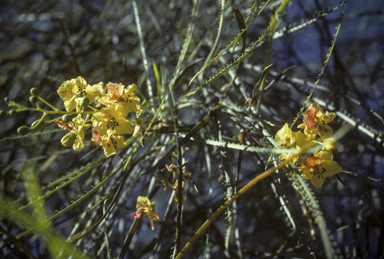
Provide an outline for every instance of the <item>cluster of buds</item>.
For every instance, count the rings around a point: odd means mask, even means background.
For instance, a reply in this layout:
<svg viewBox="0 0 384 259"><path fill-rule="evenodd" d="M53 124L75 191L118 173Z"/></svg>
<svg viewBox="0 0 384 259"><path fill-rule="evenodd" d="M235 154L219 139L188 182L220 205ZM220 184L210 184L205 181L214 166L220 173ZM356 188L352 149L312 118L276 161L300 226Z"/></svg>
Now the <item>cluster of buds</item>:
<svg viewBox="0 0 384 259"><path fill-rule="evenodd" d="M321 189L326 177L330 177L342 171L342 168L333 160L332 149L334 149L334 144L335 140L332 138L333 132L331 128L327 124L333 120L336 116L336 114L328 111L324 112L317 103L313 103L303 114L304 118L304 123L300 124L297 128L304 129L303 132L293 132L286 123L283 128L278 131L275 137L276 144L283 148L292 148L299 149L309 143L313 142L323 144L322 150L316 152L312 155L308 155L305 159L301 156L294 157L291 161L300 165L298 167L303 178L311 180L312 184ZM282 160L284 160L292 158L293 154L283 154L278 157Z"/></svg>
<svg viewBox="0 0 384 259"><path fill-rule="evenodd" d="M110 83L104 88L102 82L92 86L88 84L82 77L66 81L61 85L57 91L59 95L63 100L66 111L71 113L75 108L77 113L88 107L94 111L90 120L89 115L84 119L82 114L78 114L72 121L68 121L68 116L56 121L59 127L71 131L60 140L64 146L68 147L72 145L75 151L83 150L83 146L84 131L91 127L87 122L92 122L92 141L97 142L104 150L105 156L116 154L117 150L123 148L127 145L122 134L131 134L133 130L132 126L126 118L131 111L138 112L140 108L140 99L133 94L137 87L133 84L126 87L122 84ZM96 107L103 106L99 110L88 105L94 102L96 103Z"/></svg>
<svg viewBox="0 0 384 259"><path fill-rule="evenodd" d="M42 118L33 122L31 126L29 127L25 125L18 128L17 131L19 135L25 135L29 133L31 129L38 130L43 128L46 126L47 122L43 120L46 114L44 114ZM13 116L18 112L22 111L29 110L28 108L11 101L9 97L5 97L4 100L7 104L8 103L11 108L8 112L4 111L5 110L0 110L0 118L1 118L5 117L8 113ZM40 93L39 89L35 88L31 88L30 91L31 96L29 98L30 103L33 104L37 105L39 108L38 103L39 99L44 102L46 102L39 95L41 94Z"/></svg>

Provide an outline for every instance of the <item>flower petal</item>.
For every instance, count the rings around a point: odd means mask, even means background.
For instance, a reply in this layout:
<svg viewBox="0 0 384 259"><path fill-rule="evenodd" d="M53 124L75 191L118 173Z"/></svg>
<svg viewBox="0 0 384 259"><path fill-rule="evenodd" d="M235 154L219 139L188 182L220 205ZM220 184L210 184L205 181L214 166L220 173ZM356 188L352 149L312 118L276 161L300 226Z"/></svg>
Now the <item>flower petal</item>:
<svg viewBox="0 0 384 259"><path fill-rule="evenodd" d="M316 156L314 157L322 158L324 160L333 160L332 152L330 151L323 150L321 151L316 151L314 155Z"/></svg>
<svg viewBox="0 0 384 259"><path fill-rule="evenodd" d="M316 118L317 120L316 110L313 106L312 108L307 109L304 114L304 122L306 126L306 127L310 128L316 125Z"/></svg>
<svg viewBox="0 0 384 259"><path fill-rule="evenodd" d="M124 85L120 83L111 83L111 82L107 84L108 90L108 95L110 100L115 100L120 96L124 94Z"/></svg>
<svg viewBox="0 0 384 259"><path fill-rule="evenodd" d="M311 174L311 170L314 170L310 168L308 168L304 165L302 165L298 168L301 173L301 176L305 179L311 179L313 176L313 174Z"/></svg>
<svg viewBox="0 0 384 259"><path fill-rule="evenodd" d="M121 118L116 118L116 123L117 121L118 125L115 129L114 133L117 134L131 134L133 130L133 129L129 121L120 117Z"/></svg>
<svg viewBox="0 0 384 259"><path fill-rule="evenodd" d="M287 123L276 133L275 138L276 144L280 146L281 147L291 147L296 143L296 139L295 134L289 127Z"/></svg>
<svg viewBox="0 0 384 259"><path fill-rule="evenodd" d="M309 169L310 169L317 165L321 165L323 159L315 156L309 155L308 155L303 163L303 165L304 165ZM316 153L315 154L316 156Z"/></svg>
<svg viewBox="0 0 384 259"><path fill-rule="evenodd" d="M330 177L342 171L342 169L335 161L325 160L324 162L323 160L322 166L325 170L323 174L325 178L326 177Z"/></svg>
<svg viewBox="0 0 384 259"><path fill-rule="evenodd" d="M323 125L325 126L319 126L318 133L321 138L324 139L332 137L333 133L332 129L327 125Z"/></svg>
<svg viewBox="0 0 384 259"><path fill-rule="evenodd" d="M138 196L136 207L136 209L144 209L144 210L148 208L150 205L150 201L147 197L143 196Z"/></svg>
<svg viewBox="0 0 384 259"><path fill-rule="evenodd" d="M125 90L125 94L126 94L130 95L134 93L134 92L137 88L138 87L134 84L132 84L128 86L127 87Z"/></svg>
<svg viewBox="0 0 384 259"><path fill-rule="evenodd" d="M321 121L323 124L327 124L331 122L336 116L336 114L335 113L326 111L326 113L324 113L321 119Z"/></svg>
<svg viewBox="0 0 384 259"><path fill-rule="evenodd" d="M79 151L83 149L84 147L83 140L84 136L84 132L82 131L77 134L76 139L73 145L73 149L76 151Z"/></svg>
<svg viewBox="0 0 384 259"><path fill-rule="evenodd" d="M114 136L114 137L116 148L120 149L126 147L127 145L127 143L125 141L123 136Z"/></svg>
<svg viewBox="0 0 384 259"><path fill-rule="evenodd" d="M312 184L318 188L321 188L325 180L325 178L320 176L321 175L315 175L314 177L310 178Z"/></svg>

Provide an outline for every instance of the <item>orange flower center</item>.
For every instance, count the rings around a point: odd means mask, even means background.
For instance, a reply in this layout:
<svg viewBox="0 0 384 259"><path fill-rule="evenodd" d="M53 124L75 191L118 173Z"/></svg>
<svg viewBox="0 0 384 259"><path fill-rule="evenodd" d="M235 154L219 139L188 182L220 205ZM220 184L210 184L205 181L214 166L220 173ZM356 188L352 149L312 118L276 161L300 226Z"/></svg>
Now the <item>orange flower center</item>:
<svg viewBox="0 0 384 259"><path fill-rule="evenodd" d="M315 108L311 108L307 110L306 110L304 114L304 122L307 128L310 128L316 125L316 118L317 120L316 110Z"/></svg>
<svg viewBox="0 0 384 259"><path fill-rule="evenodd" d="M323 159L324 158L320 158L310 155L309 154L303 163L308 169L314 168L317 165L321 165L321 163Z"/></svg>

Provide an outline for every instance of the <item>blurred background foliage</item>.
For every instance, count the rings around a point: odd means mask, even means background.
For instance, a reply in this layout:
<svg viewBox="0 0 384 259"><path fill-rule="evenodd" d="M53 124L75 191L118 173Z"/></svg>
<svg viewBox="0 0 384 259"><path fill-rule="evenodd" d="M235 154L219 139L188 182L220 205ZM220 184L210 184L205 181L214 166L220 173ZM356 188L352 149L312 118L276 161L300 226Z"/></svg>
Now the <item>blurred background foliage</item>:
<svg viewBox="0 0 384 259"><path fill-rule="evenodd" d="M348 121L354 122L354 128L341 139L337 150L332 155L343 170L338 179L328 179L320 190L309 183L326 223L336 256L343 258L378 258L383 256L384 232L383 193L384 157L383 153L384 109L384 7L382 1L348 1L341 22L342 7L332 10L340 2L328 0L294 0L287 5L274 33L267 77L268 83L290 66L295 66L264 95L259 114L252 110L246 115L247 101L259 79L268 54L268 40L263 41L241 64L237 78L226 96L225 92L235 73L235 67L176 106L178 126L182 135L189 131L181 127L197 124L218 104L229 98L234 104L223 108L196 135L194 140L182 145L183 161L188 161L186 167L199 188L197 196L191 183L187 182L185 188L180 245L184 245L209 215L223 203L228 187L242 186L266 168L269 155L235 150L228 148L219 149L197 141L207 139L235 142L240 131L249 134L246 145L258 146L266 129L272 137L286 123L292 123L317 80L340 20L341 26L332 55L310 102L316 101L325 109L345 115L344 120L339 116L330 125L335 131ZM140 1L136 2L141 31L135 17L133 1L43 1L5 0L0 11L0 105L2 110L10 110L2 98L7 96L16 102L29 107L29 90L33 87L40 89L41 97L63 111L64 106L56 91L63 81L82 76L90 84L114 82L128 85L132 83L123 65L123 60L147 101L142 116L152 119L173 78L185 38L192 20L191 12L194 1ZM47 126L43 133L17 137L16 129L23 125L30 125L42 115L34 112L22 112L1 119L0 136L1 199L17 202L15 209L40 196L26 193L31 175L37 178L43 195L71 179L68 184L45 196L42 204L26 207L21 213L34 216L37 223L57 214L50 224L52 235L36 230L16 240L17 235L26 231L26 223L15 224L16 217L5 217L10 209L2 202L0 253L6 258L29 258L28 252L37 258L53 258L55 254L49 246L49 238L60 234L65 240L87 229L99 219L124 177L130 171L119 199L102 224L90 234L73 244L87 256L101 258L118 257L124 247L124 241L134 220L130 215L135 209L137 196L157 197L160 192L155 176L164 177L166 164L177 163L177 156L169 157L151 173L138 179L139 175L148 170L174 145L174 133L150 132L125 172L120 169L139 139L132 139L132 144L113 157L104 158L102 149L89 141L83 151L76 152L61 145L60 140L65 133L54 125ZM283 171L264 180L238 199L232 210L231 223L222 214L187 253L186 258L229 258L309 257L324 258L327 254L316 221L300 195ZM213 58L236 37L239 31L234 12L236 7L245 19L254 1L202 1L198 10L191 41L181 68L189 67L182 73L172 91L176 101L240 55L241 41L232 55L228 50L189 85L189 81L201 68L204 61L192 63L202 57L207 57L213 46L218 32L221 4L225 3L221 33ZM143 218L128 247L126 258L156 258L169 258L173 253L177 213L171 190L167 189L156 203L156 211L162 220L151 231L148 219ZM246 32L246 47L252 46L264 32L281 1L270 1ZM167 101L156 120L174 129L171 103ZM106 177L116 171L116 176L65 212L60 213ZM152 59L159 69L161 87L157 88ZM253 125L258 119L267 120L257 135ZM251 117L248 124L240 119L240 114ZM241 164L239 180L235 180L239 159ZM77 179L61 178L70 174ZM242 113L235 113L236 107L242 108ZM91 139L91 134L87 133L85 139ZM74 258L80 257L79 253L73 253ZM140 46L140 33L144 50Z"/></svg>

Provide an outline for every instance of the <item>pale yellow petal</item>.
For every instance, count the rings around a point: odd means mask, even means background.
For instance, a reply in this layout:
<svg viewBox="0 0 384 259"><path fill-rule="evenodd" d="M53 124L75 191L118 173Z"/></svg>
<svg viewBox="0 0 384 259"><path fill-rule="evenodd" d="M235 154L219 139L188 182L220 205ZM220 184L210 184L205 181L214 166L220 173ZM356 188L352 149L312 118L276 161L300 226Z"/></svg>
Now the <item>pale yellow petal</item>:
<svg viewBox="0 0 384 259"><path fill-rule="evenodd" d="M76 93L77 88L72 80L70 80L63 82L63 84L58 88L57 92L59 95L64 101L73 98L73 97Z"/></svg>
<svg viewBox="0 0 384 259"><path fill-rule="evenodd" d="M107 127L108 123L108 116L105 108L104 108L100 110L100 111L93 114L92 117L91 121L92 121L93 128L98 131L100 136L105 135L105 134L108 129Z"/></svg>
<svg viewBox="0 0 384 259"><path fill-rule="evenodd" d="M125 90L125 94L130 95L132 95L137 88L138 87L134 84L127 86L127 88Z"/></svg>
<svg viewBox="0 0 384 259"><path fill-rule="evenodd" d="M303 123L299 125L298 124L297 128L305 128L306 127L305 123Z"/></svg>
<svg viewBox="0 0 384 259"><path fill-rule="evenodd" d="M296 141L296 147L300 148L313 141L314 140L310 137L313 135L305 135L305 134L301 132L297 132L295 133Z"/></svg>
<svg viewBox="0 0 384 259"><path fill-rule="evenodd" d="M135 136L139 133L140 129L140 126L136 125L134 128L133 136Z"/></svg>
<svg viewBox="0 0 384 259"><path fill-rule="evenodd" d="M128 97L125 96L120 98L119 99L117 103L115 109L118 114L119 112L119 116L124 117L126 117L130 111L133 111L137 113L140 109L140 100L138 96Z"/></svg>
<svg viewBox="0 0 384 259"><path fill-rule="evenodd" d="M123 148L127 146L127 143L125 141L123 136L114 136L114 140L117 142L115 144L118 149L119 149Z"/></svg>
<svg viewBox="0 0 384 259"><path fill-rule="evenodd" d="M125 118L129 113L131 110L129 104L125 102L118 102L115 106L115 113L116 117L121 117Z"/></svg>
<svg viewBox="0 0 384 259"><path fill-rule="evenodd" d="M87 87L87 83L84 78L83 78L80 76L75 79L72 79L71 82L73 82L78 88L82 87L80 88L85 88Z"/></svg>
<svg viewBox="0 0 384 259"><path fill-rule="evenodd" d="M121 111L119 109L118 105L114 103L110 103L106 108L103 108L105 113L108 114L108 117L116 117L114 118L120 117L124 117L124 118L126 117L121 115Z"/></svg>
<svg viewBox="0 0 384 259"><path fill-rule="evenodd" d="M103 140L104 141L100 142L106 156L107 157L111 156L112 155L116 154L116 149L109 136L106 136L102 137Z"/></svg>
<svg viewBox="0 0 384 259"><path fill-rule="evenodd" d="M76 96L72 96L72 98L70 99L65 100L64 103L65 108L67 112L69 112L75 109L77 104L76 101Z"/></svg>
<svg viewBox="0 0 384 259"><path fill-rule="evenodd" d="M76 126L80 126L84 123L84 119L82 118L80 114L78 116L73 119L72 120Z"/></svg>
<svg viewBox="0 0 384 259"><path fill-rule="evenodd" d="M150 205L150 201L147 197L143 196L138 196L137 200L136 209L147 209Z"/></svg>
<svg viewBox="0 0 384 259"><path fill-rule="evenodd" d="M319 124L321 125L330 123L336 116L336 114L335 113L326 111L323 115L321 119L320 117Z"/></svg>
<svg viewBox="0 0 384 259"><path fill-rule="evenodd" d="M307 141L308 141L312 140L311 141L315 139L317 134L318 134L318 128L314 127L310 128L306 128L304 129L304 133L306 136Z"/></svg>
<svg viewBox="0 0 384 259"><path fill-rule="evenodd" d="M315 175L314 177L310 178L312 184L318 188L321 188L325 180L325 178L320 175Z"/></svg>
<svg viewBox="0 0 384 259"><path fill-rule="evenodd" d="M322 165L324 161L328 160L332 160L333 159L332 152L330 151L322 150L320 151L316 151L314 155L316 157L324 159L322 163Z"/></svg>
<svg viewBox="0 0 384 259"><path fill-rule="evenodd" d="M117 123L118 123L117 127L115 127L115 129L114 133L117 134L131 134L133 130L131 125L129 121L120 117L121 118L115 118Z"/></svg>
<svg viewBox="0 0 384 259"><path fill-rule="evenodd" d="M296 142L295 134L294 133L289 127L287 123L276 133L275 138L276 144L280 146L281 147L292 147Z"/></svg>
<svg viewBox="0 0 384 259"><path fill-rule="evenodd" d="M327 125L323 125L325 126L320 126L318 130L318 133L321 138L324 139L332 137L333 133L332 129Z"/></svg>
<svg viewBox="0 0 384 259"><path fill-rule="evenodd" d="M334 161L327 160L323 161L321 166L325 169L323 173L324 177L330 177L342 171L342 168Z"/></svg>
<svg viewBox="0 0 384 259"><path fill-rule="evenodd" d="M128 100L128 105L130 109L137 113L140 109L140 101L139 97L135 96L134 96Z"/></svg>
<svg viewBox="0 0 384 259"><path fill-rule="evenodd" d="M298 169L301 173L301 176L305 179L310 179L313 177L313 173L312 175L311 170L314 170L312 169L308 169L305 165L301 164L303 165L300 165Z"/></svg>
<svg viewBox="0 0 384 259"><path fill-rule="evenodd" d="M100 95L101 93L100 94L100 89L93 87L89 85L87 85L86 90L85 88L86 94L85 96L90 100L90 103L94 102L96 97Z"/></svg>
<svg viewBox="0 0 384 259"><path fill-rule="evenodd" d="M73 149L76 151L80 151L81 150L84 148L83 140L84 136L84 132L82 130L76 137L76 139L73 145Z"/></svg>

